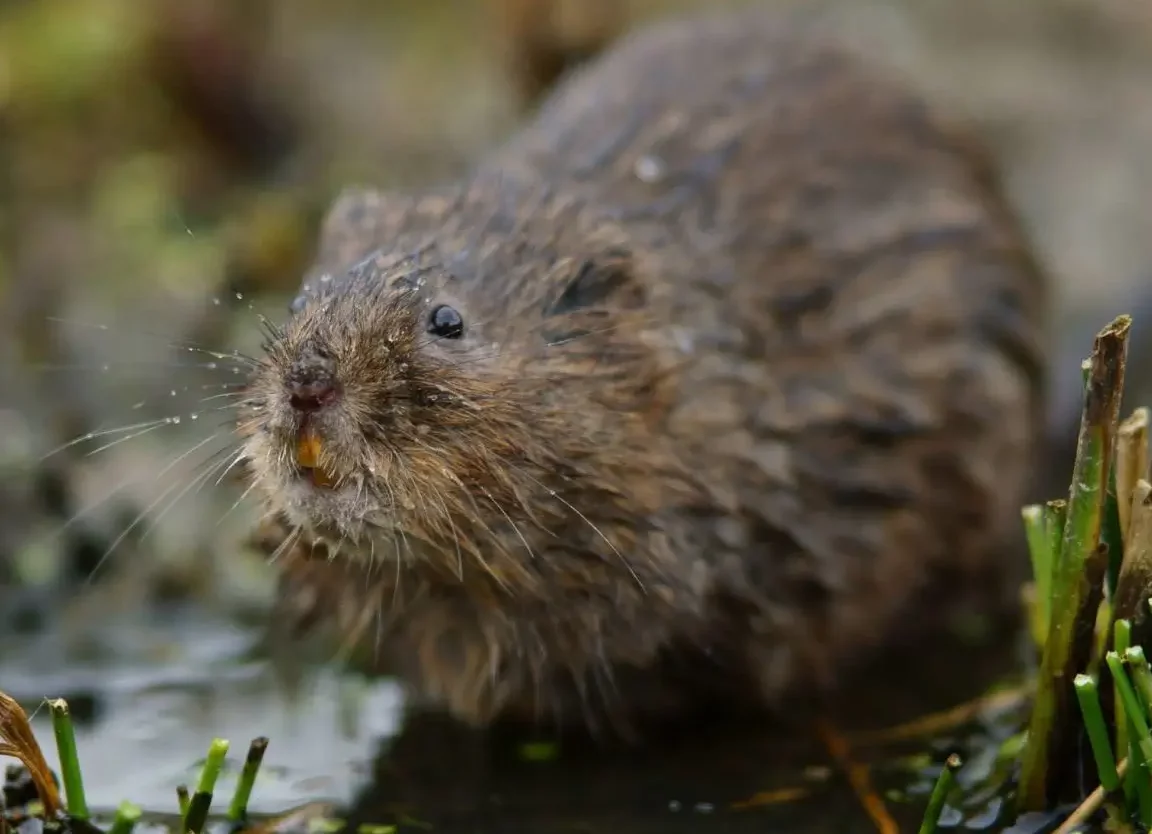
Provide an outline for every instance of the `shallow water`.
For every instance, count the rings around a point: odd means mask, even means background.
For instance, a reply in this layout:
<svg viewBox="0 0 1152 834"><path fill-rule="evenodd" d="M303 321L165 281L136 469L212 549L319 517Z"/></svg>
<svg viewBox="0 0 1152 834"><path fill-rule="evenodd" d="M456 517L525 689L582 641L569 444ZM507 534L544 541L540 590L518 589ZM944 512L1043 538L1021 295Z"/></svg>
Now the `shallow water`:
<svg viewBox="0 0 1152 834"><path fill-rule="evenodd" d="M484 736L432 715L404 715L401 694L391 681L370 682L320 666L291 686L259 653L261 632L223 621L194 606L157 615L110 615L91 630L81 648L51 632L11 642L0 650L0 686L33 712L44 697L66 697L72 704L89 803L95 812L109 813L122 799L131 799L160 821L175 809L175 785L195 783L202 757L214 736L231 740L230 764L217 788L217 807L224 808L250 739L262 735L272 739L249 807L257 815L279 815L309 803L333 803L333 813L354 829L364 823L396 825L396 831L477 832L795 832L869 832L877 830L824 746L806 726L792 734L767 726L697 726L633 750L527 745L534 740L512 731ZM857 730L885 726L967 701L1015 664L1011 640L998 640L1008 652L959 648L919 654L917 685L901 686L878 673L829 714L838 730L859 741ZM916 831L937 767L956 748L970 760L961 780L972 782L988 772L999 744L1015 730L1019 712L1011 708L955 732L880 746L854 741L853 760L874 762L870 777L902 831ZM971 788L971 808L949 810L946 820L966 830L991 830L1001 801ZM57 767L46 710L39 709L33 723L52 766Z"/></svg>

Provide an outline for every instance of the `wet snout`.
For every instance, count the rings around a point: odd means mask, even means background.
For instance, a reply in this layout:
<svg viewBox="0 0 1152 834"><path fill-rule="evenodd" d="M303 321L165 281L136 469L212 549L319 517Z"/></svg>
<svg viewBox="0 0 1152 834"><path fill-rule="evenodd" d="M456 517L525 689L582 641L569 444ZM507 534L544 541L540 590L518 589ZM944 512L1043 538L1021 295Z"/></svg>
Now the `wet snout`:
<svg viewBox="0 0 1152 834"><path fill-rule="evenodd" d="M317 418L322 411L338 402L341 394L335 359L326 349L318 345L307 345L290 366L285 376L285 386L289 405L300 419L295 446L296 463L318 487L332 487L337 478L324 467L324 442Z"/></svg>
<svg viewBox="0 0 1152 834"><path fill-rule="evenodd" d="M285 380L290 404L294 410L303 414L314 412L335 402L339 395L336 361L328 350L319 345L312 345L305 347L289 368Z"/></svg>

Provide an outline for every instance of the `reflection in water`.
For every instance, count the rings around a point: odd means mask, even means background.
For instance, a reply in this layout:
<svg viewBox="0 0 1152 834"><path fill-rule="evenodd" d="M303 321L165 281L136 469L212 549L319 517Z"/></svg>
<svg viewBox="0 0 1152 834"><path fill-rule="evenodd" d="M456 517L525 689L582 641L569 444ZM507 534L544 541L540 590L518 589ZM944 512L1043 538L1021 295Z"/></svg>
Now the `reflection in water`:
<svg viewBox="0 0 1152 834"><path fill-rule="evenodd" d="M217 789L220 796L230 796L250 740L262 734L272 739L249 807L255 814L276 813L311 800L349 801L365 779L380 739L394 733L401 699L394 684L384 681L365 687L341 678L330 670L319 670L289 696L266 661L247 659L260 634L210 620L194 613L161 622L123 621L104 625L98 640L108 657L62 657L59 636L51 633L5 646L0 659L0 686L33 713L41 698L62 696L82 708L73 710L88 802L95 809L112 809L126 797L153 813L170 813L175 807L175 785L195 783L202 758L214 736L230 740L229 766ZM38 709L32 723L51 767L58 768L48 710ZM352 722L347 717L350 691L361 711Z"/></svg>
<svg viewBox="0 0 1152 834"><path fill-rule="evenodd" d="M644 748L601 747L574 739L551 740L514 727L481 734L427 712L402 716L400 693L390 681L368 683L321 667L287 691L269 663L259 658L260 635L193 610L155 622L127 617L100 625L101 656L69 657L58 636L50 633L2 647L0 685L33 710L41 697L64 695L77 705L79 747L91 806L106 811L128 797L153 813L171 813L176 784L192 782L212 737L228 738L234 747L217 795L230 795L249 740L261 734L272 739L250 806L256 814L277 814L311 801L331 801L346 809L349 823L398 824L398 831L474 832L675 831L871 832L876 829L806 720L790 733L765 721L711 722L651 734ZM892 660L900 674L873 672L838 703L821 706L821 714L845 732L887 725L971 699L1018 663L1001 632L1000 652L970 646L942 647ZM964 739L910 739L898 747L854 746L855 759L875 762L870 778L903 830L915 830L932 780L931 768L957 746L985 773L995 762L996 747L1014 728L1015 714L1004 720L967 730ZM970 831L992 824L1000 801L991 793L966 815ZM42 709L33 722L42 741L52 738L47 714ZM923 685L910 686L903 679L912 668ZM55 768L53 744L44 744Z"/></svg>

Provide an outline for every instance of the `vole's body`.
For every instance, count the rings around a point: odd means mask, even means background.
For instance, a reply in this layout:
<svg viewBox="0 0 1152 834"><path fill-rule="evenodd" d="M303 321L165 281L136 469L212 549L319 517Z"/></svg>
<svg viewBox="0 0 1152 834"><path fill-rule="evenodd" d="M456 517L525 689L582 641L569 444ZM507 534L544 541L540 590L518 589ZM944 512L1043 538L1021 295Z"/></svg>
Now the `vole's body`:
<svg viewBox="0 0 1152 834"><path fill-rule="evenodd" d="M680 707L703 687L769 704L799 687L834 684L840 667L884 642L931 581L999 572L1008 553L1040 427L1042 370L1038 348L1044 283L978 149L892 80L807 28L759 11L655 26L630 39L562 85L534 122L458 184L417 195L350 193L333 209L297 311L252 387L252 415L243 428L255 477L278 517L325 546L332 561L286 558L286 594L375 650L380 666L463 719L482 723L507 711L576 720ZM304 421L321 441L321 466L338 484L319 488L292 460ZM460 339L428 334L428 322L442 304L463 317ZM288 396L318 386L329 395L302 410Z"/></svg>

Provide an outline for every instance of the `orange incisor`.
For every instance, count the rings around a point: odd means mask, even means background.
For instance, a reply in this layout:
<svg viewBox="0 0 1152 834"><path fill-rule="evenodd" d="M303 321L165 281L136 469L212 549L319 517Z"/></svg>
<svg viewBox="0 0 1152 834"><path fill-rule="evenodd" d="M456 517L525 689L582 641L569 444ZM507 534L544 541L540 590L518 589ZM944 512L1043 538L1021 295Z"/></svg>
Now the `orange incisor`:
<svg viewBox="0 0 1152 834"><path fill-rule="evenodd" d="M309 428L305 428L299 435L296 452L298 465L310 472L313 483L318 486L329 486L333 485L333 479L320 467L321 441L317 433Z"/></svg>

